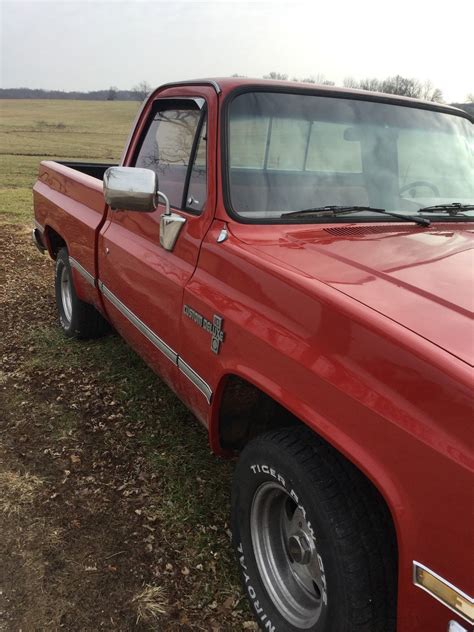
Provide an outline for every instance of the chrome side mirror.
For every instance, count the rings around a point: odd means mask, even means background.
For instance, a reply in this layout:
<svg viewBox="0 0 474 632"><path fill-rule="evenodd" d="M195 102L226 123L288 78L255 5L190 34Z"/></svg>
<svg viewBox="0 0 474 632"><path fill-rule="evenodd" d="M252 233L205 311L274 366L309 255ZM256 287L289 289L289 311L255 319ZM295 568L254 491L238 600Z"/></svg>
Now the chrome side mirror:
<svg viewBox="0 0 474 632"><path fill-rule="evenodd" d="M153 170L131 167L111 167L106 170L103 181L104 198L113 210L121 210L147 212L153 212L158 207L158 200L162 199L165 204L165 211L160 218L160 244L165 250L172 251L182 227L186 221L184 217L171 212L169 201L166 195L158 190L158 179L156 174Z"/></svg>
<svg viewBox="0 0 474 632"><path fill-rule="evenodd" d="M105 200L113 210L125 210L147 212L152 212L156 209L158 201L157 193L158 191L158 178L154 171L147 169L131 167L111 167L106 170L103 179L103 188Z"/></svg>

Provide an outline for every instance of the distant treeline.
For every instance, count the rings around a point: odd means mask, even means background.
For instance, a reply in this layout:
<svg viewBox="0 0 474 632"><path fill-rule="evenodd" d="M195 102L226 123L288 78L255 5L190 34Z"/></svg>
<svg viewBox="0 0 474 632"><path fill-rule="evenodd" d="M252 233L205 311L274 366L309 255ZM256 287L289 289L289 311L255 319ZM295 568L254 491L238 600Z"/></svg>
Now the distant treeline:
<svg viewBox="0 0 474 632"><path fill-rule="evenodd" d="M69 92L57 90L31 89L26 88L5 88L0 90L0 99L53 99L76 100L107 100L111 101L116 100L126 101L139 100L136 90L120 90L116 89L100 90L87 92L73 91Z"/></svg>
<svg viewBox="0 0 474 632"><path fill-rule="evenodd" d="M151 86L143 82L130 90L120 90L114 87L105 90L89 91L91 92L50 90L22 88L0 88L0 99L52 99L75 100L124 101L142 101L151 91ZM466 103L455 103L454 106L464 110L474 116L474 102ZM380 90L380 86L370 86L360 85L354 86L349 80L345 80L346 87L357 87L363 89L376 89ZM272 77L278 73L272 73L264 78L279 78L286 79L287 75ZM331 82L321 80L317 83L324 83L328 85L335 85ZM308 82L315 83L317 82L312 78L302 80ZM388 92L396 92L393 90L385 90ZM421 95L426 98L427 95Z"/></svg>

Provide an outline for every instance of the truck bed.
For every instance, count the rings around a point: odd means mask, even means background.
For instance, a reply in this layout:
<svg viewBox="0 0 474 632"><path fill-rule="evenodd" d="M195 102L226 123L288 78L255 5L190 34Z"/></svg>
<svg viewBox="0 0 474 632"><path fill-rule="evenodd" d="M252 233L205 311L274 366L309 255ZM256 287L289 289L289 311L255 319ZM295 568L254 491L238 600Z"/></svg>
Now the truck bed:
<svg viewBox="0 0 474 632"><path fill-rule="evenodd" d="M88 283L79 275L75 275L76 290L80 299L99 307L99 295L93 281L97 274L95 256L97 235L105 215L106 207L103 195L103 177L106 170L111 164L87 162L51 161L43 161L40 165L38 178L33 190L35 212L36 228L41 234L41 240L49 249L51 254L55 256L63 241L64 227L67 227L68 238L67 245L70 257L80 262L82 267L90 276L92 283Z"/></svg>
<svg viewBox="0 0 474 632"><path fill-rule="evenodd" d="M57 163L98 179L103 180L104 172L110 167L117 166L117 163L101 163L85 162L63 161L57 161Z"/></svg>

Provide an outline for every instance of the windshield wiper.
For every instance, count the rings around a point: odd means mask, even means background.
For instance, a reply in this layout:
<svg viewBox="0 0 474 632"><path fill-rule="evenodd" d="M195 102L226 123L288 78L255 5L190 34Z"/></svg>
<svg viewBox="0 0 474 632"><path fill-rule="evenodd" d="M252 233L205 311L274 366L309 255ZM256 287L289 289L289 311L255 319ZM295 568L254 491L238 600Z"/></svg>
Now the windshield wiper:
<svg viewBox="0 0 474 632"><path fill-rule="evenodd" d="M447 212L451 216L458 215L461 211L468 210L474 210L474 204L464 204L457 202L452 202L454 203L436 205L419 208L417 212L423 212L434 213L438 211L443 211Z"/></svg>
<svg viewBox="0 0 474 632"><path fill-rule="evenodd" d="M334 205L330 206L317 207L282 213L280 217L295 217L314 214L332 216L336 216L340 214L355 213L363 211L367 211L391 216L406 221L414 222L423 226L429 226L431 222L426 218L402 214L368 206L339 206Z"/></svg>

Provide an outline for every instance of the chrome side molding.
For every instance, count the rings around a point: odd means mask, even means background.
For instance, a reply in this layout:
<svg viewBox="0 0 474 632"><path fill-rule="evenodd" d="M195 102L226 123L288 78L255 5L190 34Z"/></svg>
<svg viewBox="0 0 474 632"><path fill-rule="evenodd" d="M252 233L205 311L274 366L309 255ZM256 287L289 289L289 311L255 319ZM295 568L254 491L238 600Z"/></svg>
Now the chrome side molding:
<svg viewBox="0 0 474 632"><path fill-rule="evenodd" d="M176 365L179 370L202 394L210 405L213 393L211 388L201 376L188 364L163 340L140 319L114 294L106 287L102 281L99 281L99 289L103 294L126 319L132 324L169 360Z"/></svg>
<svg viewBox="0 0 474 632"><path fill-rule="evenodd" d="M178 367L183 374L187 377L190 382L194 384L199 391L203 394L209 405L211 402L212 394L212 390L208 384L183 360L178 355Z"/></svg>
<svg viewBox="0 0 474 632"><path fill-rule="evenodd" d="M132 324L164 355L173 363L177 365L177 353L172 349L158 336L142 321L114 294L99 280L99 289L104 295L122 314Z"/></svg>
<svg viewBox="0 0 474 632"><path fill-rule="evenodd" d="M69 257L69 262L71 267L77 270L86 281L94 287L96 287L95 279L93 275L88 272L77 260L70 256Z"/></svg>

